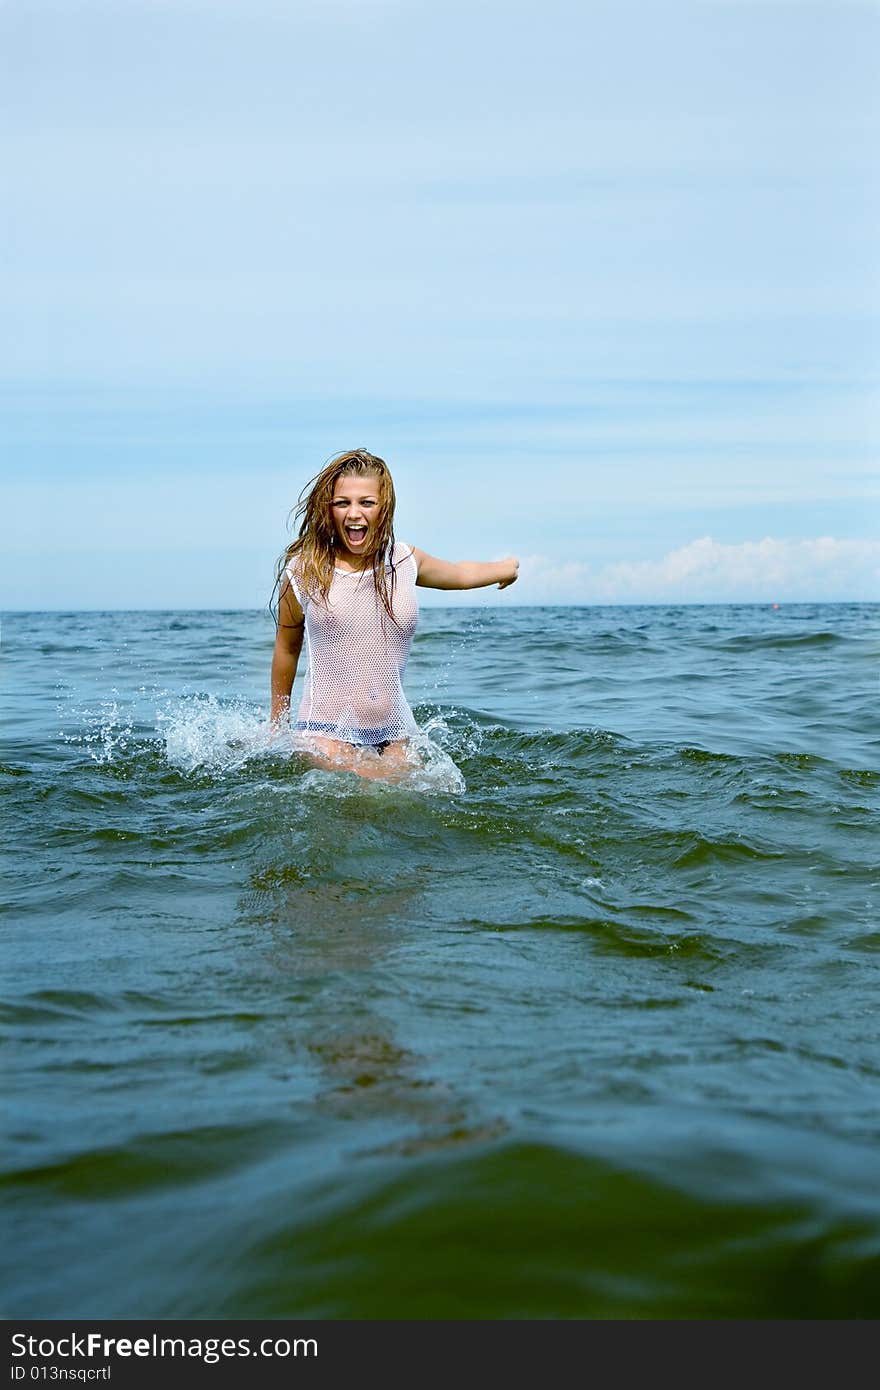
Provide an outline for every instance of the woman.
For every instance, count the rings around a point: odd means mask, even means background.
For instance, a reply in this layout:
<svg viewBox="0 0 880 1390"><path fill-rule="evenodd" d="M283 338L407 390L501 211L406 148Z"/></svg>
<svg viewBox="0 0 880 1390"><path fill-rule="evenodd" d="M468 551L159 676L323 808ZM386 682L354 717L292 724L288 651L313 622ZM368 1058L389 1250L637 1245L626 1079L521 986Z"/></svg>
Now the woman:
<svg viewBox="0 0 880 1390"><path fill-rule="evenodd" d="M360 448L334 457L303 492L296 514L301 521L297 537L281 559L277 578L278 622L271 677L273 728L280 729L289 716L290 696L305 632L308 638L309 668L296 724L299 742L320 766L347 769L369 778L393 778L409 766L408 742L418 730L401 685L417 617L416 586L447 590L473 589L497 583L500 590L516 581L519 561L512 557L494 562L445 562L393 538L395 492L385 461Z"/></svg>

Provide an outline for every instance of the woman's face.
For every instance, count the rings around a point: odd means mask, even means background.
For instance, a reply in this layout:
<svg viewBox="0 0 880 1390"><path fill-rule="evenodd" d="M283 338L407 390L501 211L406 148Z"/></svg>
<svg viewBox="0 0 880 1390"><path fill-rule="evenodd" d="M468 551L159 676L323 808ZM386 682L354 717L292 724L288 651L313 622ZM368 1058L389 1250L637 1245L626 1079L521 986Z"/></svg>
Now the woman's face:
<svg viewBox="0 0 880 1390"><path fill-rule="evenodd" d="M331 507L331 515L341 549L352 556L362 556L371 553L376 521L379 513L380 483L376 475L344 475L336 480Z"/></svg>

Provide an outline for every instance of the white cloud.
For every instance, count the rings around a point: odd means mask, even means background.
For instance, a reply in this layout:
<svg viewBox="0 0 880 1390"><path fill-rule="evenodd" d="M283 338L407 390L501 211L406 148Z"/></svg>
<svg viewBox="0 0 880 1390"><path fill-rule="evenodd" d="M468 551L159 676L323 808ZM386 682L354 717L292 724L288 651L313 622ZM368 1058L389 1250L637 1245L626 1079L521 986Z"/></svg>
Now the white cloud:
<svg viewBox="0 0 880 1390"><path fill-rule="evenodd" d="M523 559L518 598L529 603L628 603L675 602L692 603L772 601L868 601L880 599L880 541L822 537L799 540L764 539L724 545L706 535L670 552L658 560L623 562L595 568L582 561L563 562L537 554Z"/></svg>

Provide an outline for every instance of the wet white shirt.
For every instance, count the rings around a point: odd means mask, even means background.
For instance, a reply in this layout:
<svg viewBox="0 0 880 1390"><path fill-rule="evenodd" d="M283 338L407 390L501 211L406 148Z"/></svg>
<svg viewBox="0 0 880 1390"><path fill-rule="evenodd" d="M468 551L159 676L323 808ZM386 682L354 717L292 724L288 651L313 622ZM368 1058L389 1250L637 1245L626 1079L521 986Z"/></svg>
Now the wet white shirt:
<svg viewBox="0 0 880 1390"><path fill-rule="evenodd" d="M416 585L418 569L411 545L397 541L386 570L390 589L392 565L395 577L393 603L395 621L390 620L377 591L371 567L359 574L335 569L326 605L305 593L294 562L285 570L304 613L308 658L308 672L296 723L297 730L323 734L351 744L373 746L410 737L418 729L403 691L402 681L418 616Z"/></svg>

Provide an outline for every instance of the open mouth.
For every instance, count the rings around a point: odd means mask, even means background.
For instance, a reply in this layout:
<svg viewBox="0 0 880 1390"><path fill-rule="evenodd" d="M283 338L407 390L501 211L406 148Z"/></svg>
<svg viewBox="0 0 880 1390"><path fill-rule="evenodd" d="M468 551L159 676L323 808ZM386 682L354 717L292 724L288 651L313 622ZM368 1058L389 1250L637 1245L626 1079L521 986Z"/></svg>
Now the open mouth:
<svg viewBox="0 0 880 1390"><path fill-rule="evenodd" d="M361 543L366 539L367 530L367 526L346 526L345 530L348 539L351 544L356 545Z"/></svg>

